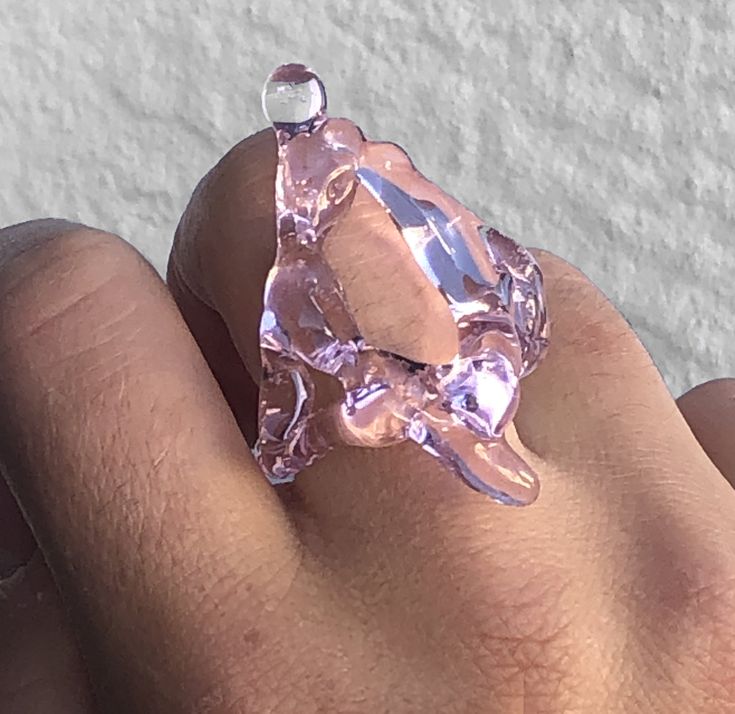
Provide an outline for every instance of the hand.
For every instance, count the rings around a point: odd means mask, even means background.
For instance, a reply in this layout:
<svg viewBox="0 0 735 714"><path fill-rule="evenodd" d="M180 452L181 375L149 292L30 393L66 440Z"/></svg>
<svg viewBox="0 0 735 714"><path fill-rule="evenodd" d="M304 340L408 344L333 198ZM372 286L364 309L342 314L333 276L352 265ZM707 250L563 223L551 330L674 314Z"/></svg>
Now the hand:
<svg viewBox="0 0 735 714"><path fill-rule="evenodd" d="M263 282L274 252L273 188L275 157L272 132L262 132L235 147L198 186L178 229L169 268L169 291L135 250L114 236L67 222L37 220L0 232L0 462L41 551L2 587L0 606L0 707L6 714L90 712L424 713L495 712L674 713L735 711L735 494L726 479L735 480L735 381L710 382L674 403L645 350L623 318L583 275L556 257L539 252L553 324L552 347L543 365L523 383L522 404L515 424L523 456L540 472L542 488L538 502L524 510L498 506L461 484L411 443L379 450L338 449L287 487L273 489L258 471L243 437L253 436L258 368L257 329ZM363 295L366 317L407 344L425 337L432 322L416 292L401 283L401 269L363 251L371 221L356 214L353 238L339 247L346 286ZM0 546L18 551L32 546L6 492L0 496Z"/></svg>

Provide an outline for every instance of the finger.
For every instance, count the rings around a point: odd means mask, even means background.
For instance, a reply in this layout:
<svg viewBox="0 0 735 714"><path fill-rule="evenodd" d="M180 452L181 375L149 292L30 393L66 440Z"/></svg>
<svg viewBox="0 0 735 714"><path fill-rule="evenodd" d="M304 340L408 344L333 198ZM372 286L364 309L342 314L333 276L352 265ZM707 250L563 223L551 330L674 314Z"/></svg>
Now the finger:
<svg viewBox="0 0 735 714"><path fill-rule="evenodd" d="M678 406L697 440L713 463L731 485L735 485L735 379L719 379L704 383L692 389L677 399Z"/></svg>
<svg viewBox="0 0 735 714"><path fill-rule="evenodd" d="M729 506L712 469L700 451L647 353L622 316L582 274L559 259L542 252L540 257L552 320L552 346L547 359L523 384L517 431L537 454L524 452L542 474L542 497L529 510L496 509L451 477L436 461L410 443L382 449L338 448L298 476L292 488L282 488L303 541L361 597L374 610L395 608L431 616L432 622L455 623L456 588L473 584L463 616L480 632L518 642L548 634L550 642L557 642L559 619L568 613L573 629L561 624L563 648L590 669L578 674L587 682L614 665L608 657L620 647L621 622L605 615L616 597L615 611L639 615L627 603L630 592L655 591L668 576L664 563L682 563L689 574L700 561L717 563L716 553L728 552L731 532L721 527ZM179 226L169 268L206 304L222 316L241 360L256 379L259 374L258 329L265 278L275 255L274 211L275 145L272 132L262 132L236 145L200 183ZM363 318L399 352L411 354L444 342L446 316L429 308L404 261L391 260L397 254L369 248L387 246L378 217L363 203L347 215L347 227L330 234L330 264L337 267L347 295L362 296L353 311L373 311ZM412 633L411 645L424 652L432 651L426 630ZM598 642L598 655L577 650L583 641ZM463 655L447 650L434 656L458 661ZM205 353L211 350L204 331L197 339ZM553 614L538 603L554 601ZM667 587L675 599L679 581ZM224 391L240 387L223 381Z"/></svg>
<svg viewBox="0 0 735 714"><path fill-rule="evenodd" d="M525 442L538 454L559 464L571 467L592 463L600 464L607 459L599 450L615 443L622 449L642 427L648 430L646 437L654 445L669 437L669 429L674 428L680 435L686 430L673 401L652 359L622 314L584 274L563 260L545 251L535 251L544 275L548 308L552 323L552 337L547 355L540 367L522 383L522 399L516 423ZM649 431L658 421L659 431Z"/></svg>
<svg viewBox="0 0 735 714"><path fill-rule="evenodd" d="M602 508L608 511L621 491L647 498L673 499L683 511L727 509L734 495L723 487L722 479L706 460L648 352L620 312L581 272L553 255L537 252L546 279L549 310L553 318L553 334L548 354L541 367L523 383L523 395L516 423L525 443L539 454L577 474L574 486L588 493L607 490L613 497ZM641 465L646 463L654 453L659 466L641 478ZM632 443L645 445L645 453L631 447ZM672 484L671 473L679 475ZM690 473L698 474L696 479L689 478ZM621 513L622 523L628 519Z"/></svg>
<svg viewBox="0 0 735 714"><path fill-rule="evenodd" d="M252 458L213 378L160 279L131 247L111 235L56 220L18 225L0 232L0 403L10 406L0 412L0 459L63 594L101 696L112 697L128 711L185 711L245 655L241 650L212 651L221 630L245 631L292 570L293 542L278 500L256 474ZM243 608L234 608L230 620L219 616L221 603L232 596L233 587L247 594Z"/></svg>
<svg viewBox="0 0 735 714"><path fill-rule="evenodd" d="M257 381L260 373L258 329L265 279L275 256L275 207L274 203L275 159L275 142L272 130L265 130L236 145L198 185L177 228L166 278L178 304L187 321L197 307L194 298L202 305L211 309L223 320L235 349L235 356L230 353L230 358L245 365L248 374ZM202 321L198 321L194 333L206 356L216 356L218 351ZM225 392L238 394L243 388L237 379L224 382Z"/></svg>
<svg viewBox="0 0 735 714"><path fill-rule="evenodd" d="M199 343L207 346L203 353L213 375L219 384L228 387L223 392L229 406L244 436L249 444L254 444L257 433L257 409L258 391L257 386L245 367L231 339L227 326L220 315L195 295L181 279L172 265L168 272L167 279L170 290L175 296L181 312L188 327Z"/></svg>

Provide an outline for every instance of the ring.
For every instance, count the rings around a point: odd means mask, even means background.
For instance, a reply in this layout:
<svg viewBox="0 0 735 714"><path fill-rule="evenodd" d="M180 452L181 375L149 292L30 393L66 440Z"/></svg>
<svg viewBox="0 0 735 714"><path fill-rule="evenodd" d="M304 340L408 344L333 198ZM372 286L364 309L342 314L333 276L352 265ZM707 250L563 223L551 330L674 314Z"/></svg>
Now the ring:
<svg viewBox="0 0 735 714"><path fill-rule="evenodd" d="M338 444L378 448L410 440L416 443L474 489L505 505L528 505L539 495L538 476L506 440L505 431L519 407L520 379L533 371L547 350L549 337L541 270L532 255L514 241L482 223L478 217L419 173L404 150L396 144L368 141L358 126L348 119L327 117L325 87L317 75L300 63L279 66L266 80L262 96L264 113L274 128L279 151L275 190L277 253L265 285L259 335L262 365L257 438L253 453L271 484L287 483ZM338 276L325 256L325 238L336 230L356 201L373 201L388 221L405 255L400 270L419 270L421 279L442 299L451 316L456 341L451 358L436 363L418 360L375 343L361 330ZM319 372L337 380L342 393L325 406L316 397L315 376Z"/></svg>

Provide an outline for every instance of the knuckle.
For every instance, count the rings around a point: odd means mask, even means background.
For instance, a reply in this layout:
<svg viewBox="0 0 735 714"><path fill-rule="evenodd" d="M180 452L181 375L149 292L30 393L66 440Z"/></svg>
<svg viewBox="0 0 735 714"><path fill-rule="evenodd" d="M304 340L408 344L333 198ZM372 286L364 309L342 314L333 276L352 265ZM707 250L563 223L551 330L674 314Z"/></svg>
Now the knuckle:
<svg viewBox="0 0 735 714"><path fill-rule="evenodd" d="M46 278L53 288L59 282L63 288L73 288L79 279L89 274L88 265L93 257L96 269L105 268L113 257L120 259L132 250L121 238L110 233L85 226L64 221L47 219L20 224L0 231L0 273L2 277L3 294L22 287L29 279ZM65 280L49 280L61 272Z"/></svg>
<svg viewBox="0 0 735 714"><path fill-rule="evenodd" d="M724 530L716 529L690 514L677 514L679 521L676 527L670 525L666 528L661 524L649 522L645 531L648 537L647 550L644 561L647 574L641 573L642 582L656 608L670 613L683 623L688 623L695 619L699 624L728 615L735 621L735 559L732 553L733 538Z"/></svg>
<svg viewBox="0 0 735 714"><path fill-rule="evenodd" d="M679 554L662 576L661 587L652 599L655 609L648 618L655 623L649 630L647 641L650 660L659 672L664 671L669 680L676 683L682 697L700 705L707 704L706 711L728 711L735 703L735 559L720 548L699 547Z"/></svg>
<svg viewBox="0 0 735 714"><path fill-rule="evenodd" d="M73 250L82 246L106 241L113 242L122 240L112 234L82 224L60 219L38 219L6 227L0 230L0 270L6 273L27 258L35 259L50 255L55 256L68 248Z"/></svg>
<svg viewBox="0 0 735 714"><path fill-rule="evenodd" d="M38 335L49 325L63 322L66 317L78 315L78 309L89 308L102 309L101 301L94 299L103 295L109 298L126 283L144 262L138 252L116 235L77 224L54 220L41 220L23 224L0 231L0 345L5 348ZM105 299L105 309L109 309L111 300Z"/></svg>

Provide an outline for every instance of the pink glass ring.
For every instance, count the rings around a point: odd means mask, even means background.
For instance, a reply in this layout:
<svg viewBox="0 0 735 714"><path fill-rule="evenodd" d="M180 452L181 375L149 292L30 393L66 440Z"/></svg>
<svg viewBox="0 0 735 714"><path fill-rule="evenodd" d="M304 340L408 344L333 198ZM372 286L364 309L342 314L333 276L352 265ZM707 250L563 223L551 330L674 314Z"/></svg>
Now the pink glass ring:
<svg viewBox="0 0 735 714"><path fill-rule="evenodd" d="M395 144L367 141L359 127L347 119L327 117L325 88L319 78L304 65L288 64L274 70L263 89L263 108L278 137L278 163L276 185L277 254L267 279L260 329L262 368L259 409L259 434L253 453L272 484L288 482L339 443L376 448L412 440L475 489L506 505L526 505L535 500L539 488L536 474L508 443L503 433L518 409L520 380L535 368L547 350L549 330L540 269L530 252L492 228L418 172L405 152ZM327 259L329 241L339 233L354 205L371 203L383 216L404 253L400 270L413 271L440 299L452 322L452 355L435 363L420 360L371 341L361 328L333 266ZM316 396L315 374L324 373L341 384L341 397L323 406ZM376 235L375 251L382 247Z"/></svg>

